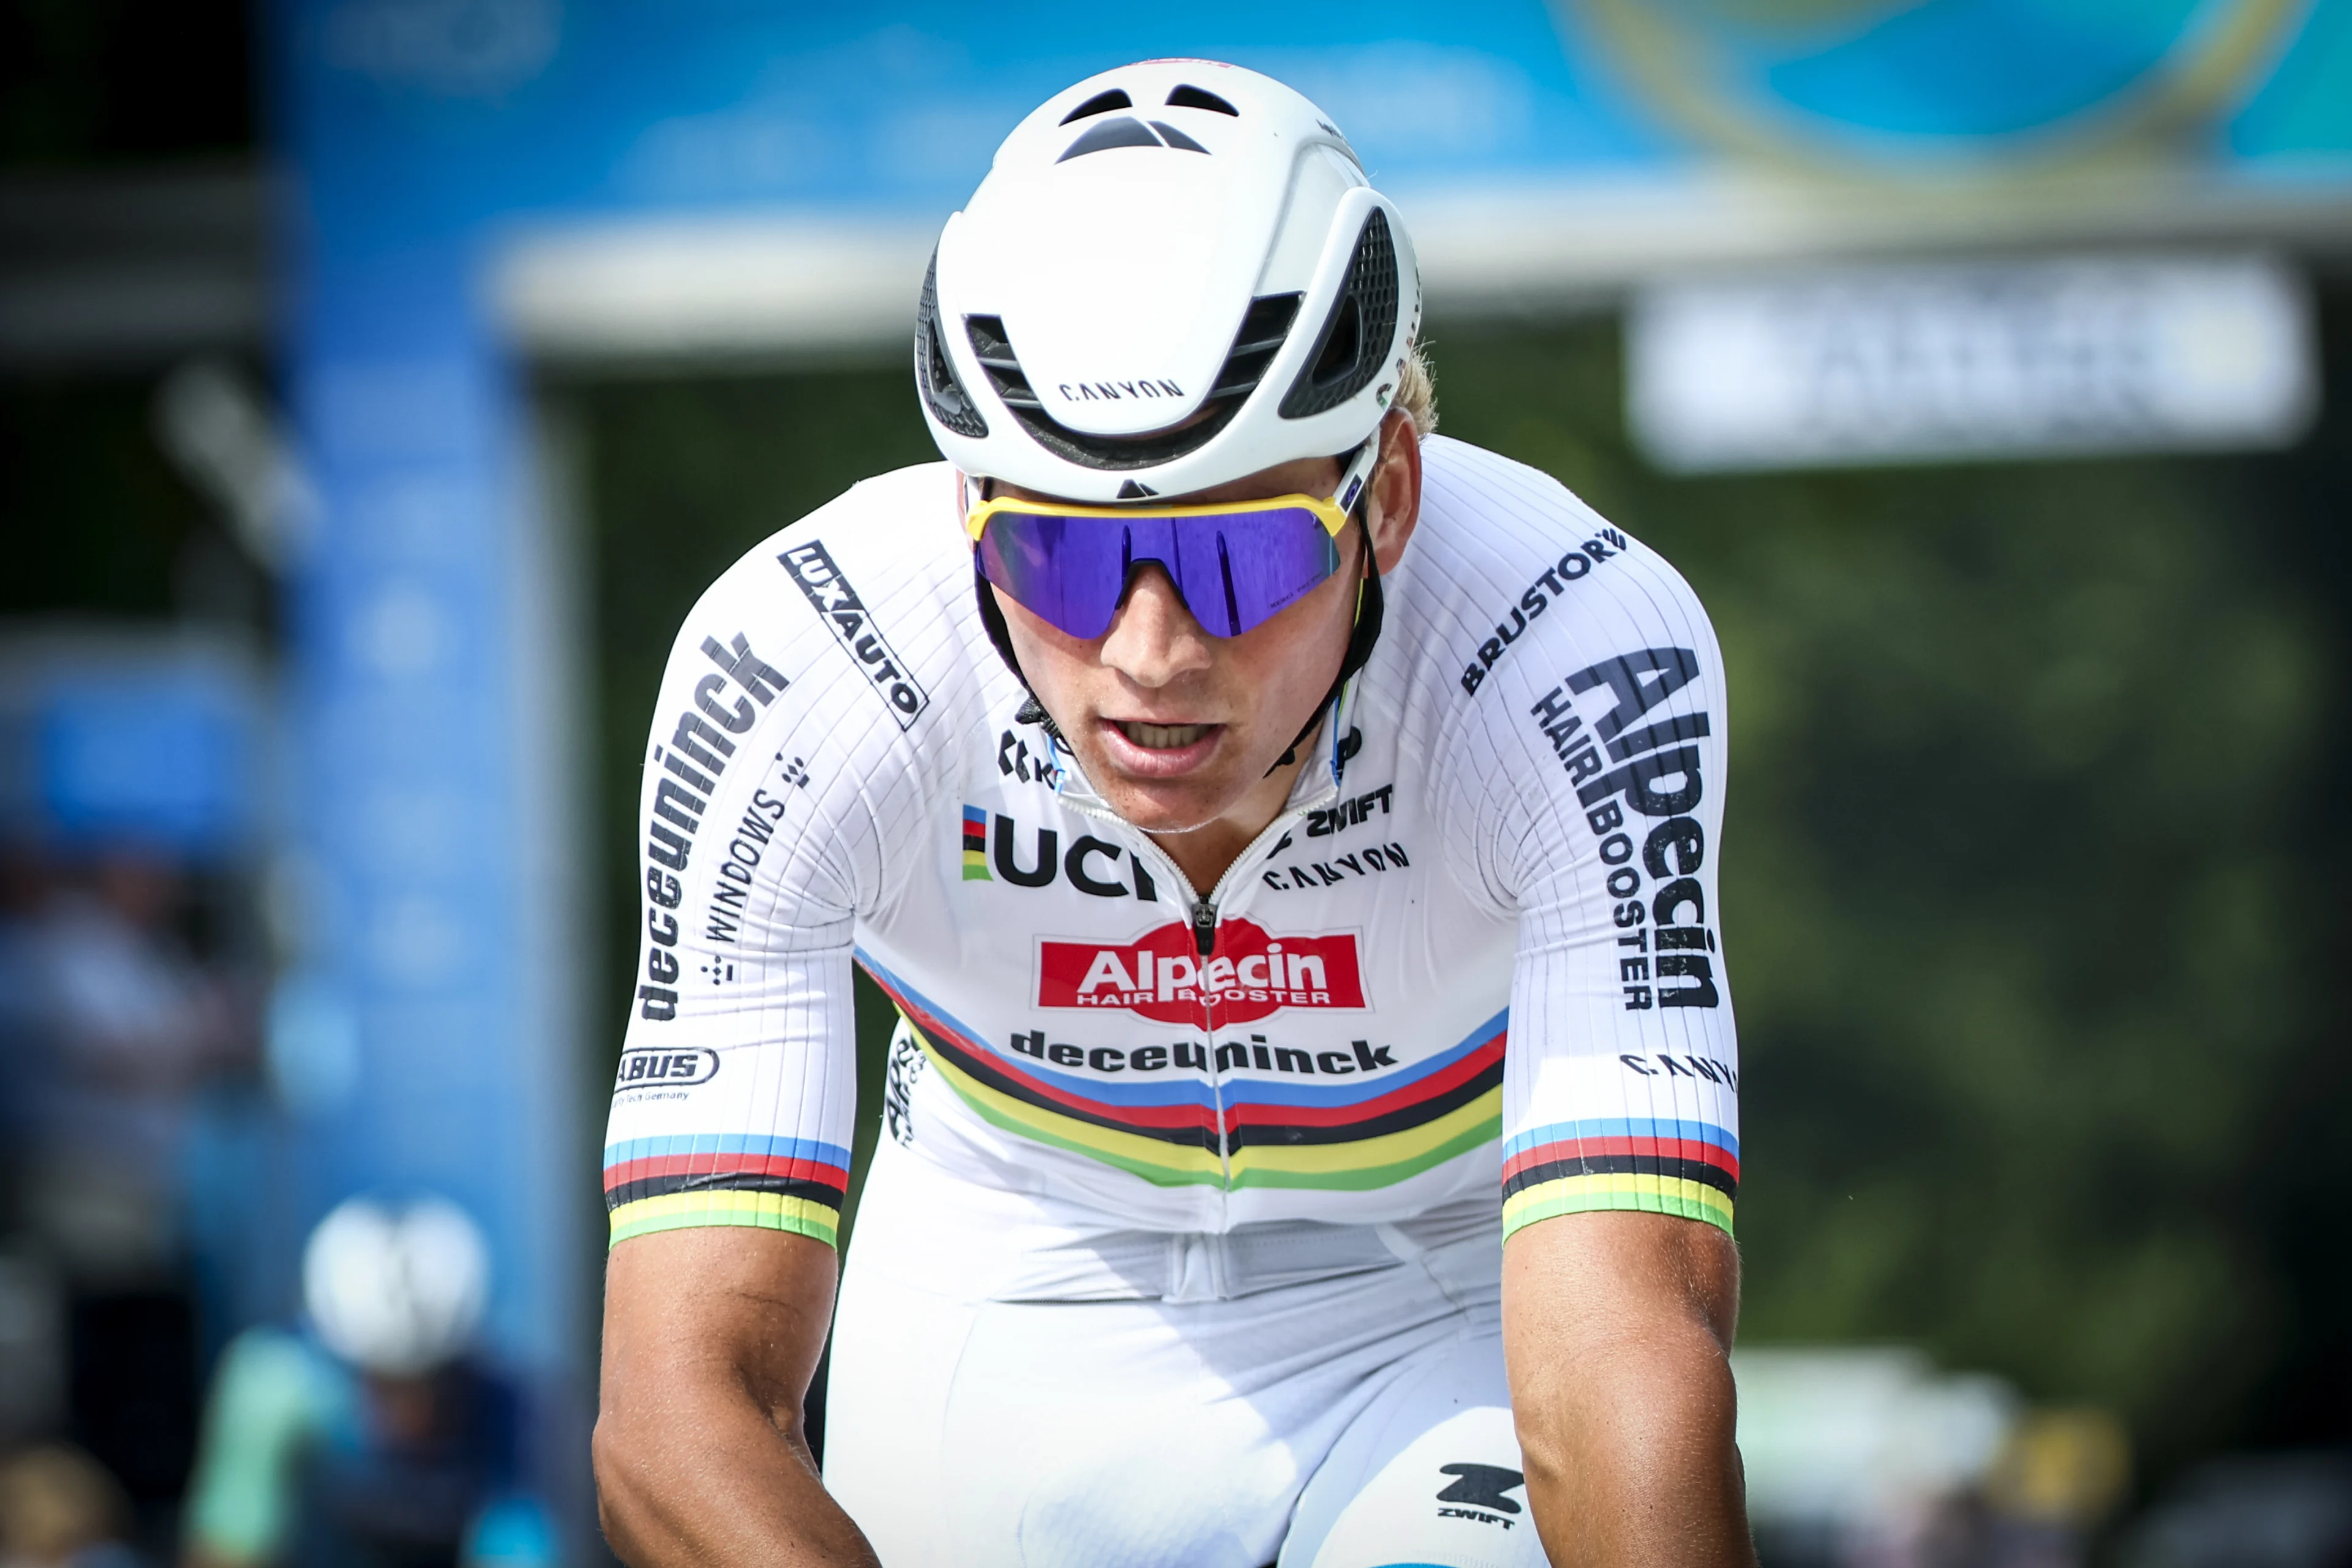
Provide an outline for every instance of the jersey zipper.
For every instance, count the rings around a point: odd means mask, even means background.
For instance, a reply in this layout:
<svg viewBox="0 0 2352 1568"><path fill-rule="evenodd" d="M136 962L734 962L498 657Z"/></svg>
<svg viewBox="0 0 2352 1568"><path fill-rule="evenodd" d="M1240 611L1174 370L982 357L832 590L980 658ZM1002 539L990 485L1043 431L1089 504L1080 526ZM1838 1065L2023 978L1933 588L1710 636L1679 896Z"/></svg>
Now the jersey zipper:
<svg viewBox="0 0 2352 1568"><path fill-rule="evenodd" d="M1238 878L1252 875L1291 826L1339 794L1339 784L1327 772L1324 785L1304 801L1286 807L1246 846L1206 896L1200 894L1180 866L1150 837L1108 808L1064 796L1066 807L1117 826L1129 840L1129 852L1154 856L1181 892L1202 968L1213 952L1221 915ZM1215 1062L1216 1043L1203 986L1202 1026L1211 1063L1211 1083L1217 1131L1221 1204L1229 1204L1233 1179L1222 1071Z"/></svg>

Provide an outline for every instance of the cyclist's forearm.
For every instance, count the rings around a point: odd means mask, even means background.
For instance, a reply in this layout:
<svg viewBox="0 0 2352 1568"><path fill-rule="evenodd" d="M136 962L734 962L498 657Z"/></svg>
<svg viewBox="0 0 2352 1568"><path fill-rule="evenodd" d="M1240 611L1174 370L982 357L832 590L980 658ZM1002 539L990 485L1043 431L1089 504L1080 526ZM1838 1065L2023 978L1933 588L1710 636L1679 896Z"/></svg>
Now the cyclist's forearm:
<svg viewBox="0 0 2352 1568"><path fill-rule="evenodd" d="M1505 1333L1510 1381L1530 1510L1553 1568L1644 1563L1753 1568L1741 1470L1734 1436L1736 1400L1727 1353L1737 1299L1737 1261L1727 1238L1695 1224L1657 1215L1602 1214L1544 1221L1514 1236L1505 1259Z"/></svg>
<svg viewBox="0 0 2352 1568"><path fill-rule="evenodd" d="M616 1247L608 1268L601 1403L593 1451L601 1515L608 1540L632 1568L761 1563L827 1568L866 1568L877 1561L856 1527L824 1491L799 1426L801 1408L830 1323L836 1263L831 1247L802 1236L740 1227L711 1227L639 1236Z"/></svg>
<svg viewBox="0 0 2352 1568"><path fill-rule="evenodd" d="M1719 1388L1695 1375L1695 1347L1635 1343L1610 1347L1613 1369L1539 1404L1535 1420L1524 1407L1517 1417L1530 1508L1554 1568L1644 1563L1744 1568L1754 1562L1745 1521L1726 1369Z"/></svg>
<svg viewBox="0 0 2352 1568"><path fill-rule="evenodd" d="M780 1430L742 1392L686 1387L650 1394L652 1408L619 1417L610 1409L599 1420L594 1447L601 1522L614 1552L634 1568L667 1568L670 1565L793 1564L796 1568L869 1568L877 1560L856 1526L823 1489L804 1442L797 1430Z"/></svg>

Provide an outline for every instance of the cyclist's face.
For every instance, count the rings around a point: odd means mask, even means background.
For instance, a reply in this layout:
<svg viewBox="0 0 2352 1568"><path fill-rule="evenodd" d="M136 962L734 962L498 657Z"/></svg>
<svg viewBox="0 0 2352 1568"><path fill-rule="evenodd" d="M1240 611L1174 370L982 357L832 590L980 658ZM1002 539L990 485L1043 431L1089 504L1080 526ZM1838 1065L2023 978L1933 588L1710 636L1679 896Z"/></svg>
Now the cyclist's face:
<svg viewBox="0 0 2352 1568"><path fill-rule="evenodd" d="M1266 776L1331 687L1349 640L1363 568L1363 530L1351 524L1340 537L1341 568L1297 603L1236 637L1212 637L1194 620L1167 574L1154 563L1139 567L1108 631L1095 640L1072 637L1002 594L996 595L1024 671L1071 744L1088 779L1124 818L1149 832L1187 832L1223 820L1233 831L1252 837L1277 814L1296 775L1294 766ZM1369 510L1384 570L1401 554L1418 507L1417 444L1392 416ZM1328 495L1340 478L1337 461L1318 458L1286 464L1184 500L1214 502L1295 494ZM1412 462L1396 447L1415 447Z"/></svg>

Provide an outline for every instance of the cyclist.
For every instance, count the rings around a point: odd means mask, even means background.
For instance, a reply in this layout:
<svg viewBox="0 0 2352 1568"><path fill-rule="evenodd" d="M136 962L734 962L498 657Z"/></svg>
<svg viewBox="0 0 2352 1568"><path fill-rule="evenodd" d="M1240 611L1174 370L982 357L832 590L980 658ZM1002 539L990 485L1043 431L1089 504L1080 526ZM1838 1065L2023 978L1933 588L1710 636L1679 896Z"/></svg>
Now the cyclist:
<svg viewBox="0 0 2352 1568"><path fill-rule="evenodd" d="M1019 125L939 243L917 313L917 390L946 462L871 479L754 549L701 598L676 643L645 759L642 968L605 1151L612 1230L597 1469L606 1532L631 1562L1228 1566L1748 1562L1727 1355L1736 1311L1736 1055L1714 895L1723 776L1723 669L1705 614L1674 570L1542 474L1433 435L1412 242L1330 119L1286 86L1234 67L1180 59L1114 69L1060 93ZM853 1110L852 962L898 1004L884 1121L835 1313L835 1258ZM800 1423L829 1323L833 1333L822 1479Z"/></svg>
<svg viewBox="0 0 2352 1568"><path fill-rule="evenodd" d="M365 1197L345 1200L318 1224L304 1248L302 1276L306 1322L299 1331L262 1325L243 1331L226 1348L208 1398L204 1441L186 1506L184 1562L194 1568L541 1568L557 1558L551 1521L521 1484L520 1394L509 1379L468 1352L488 1288L488 1250L477 1226L455 1205L430 1196L400 1205Z"/></svg>

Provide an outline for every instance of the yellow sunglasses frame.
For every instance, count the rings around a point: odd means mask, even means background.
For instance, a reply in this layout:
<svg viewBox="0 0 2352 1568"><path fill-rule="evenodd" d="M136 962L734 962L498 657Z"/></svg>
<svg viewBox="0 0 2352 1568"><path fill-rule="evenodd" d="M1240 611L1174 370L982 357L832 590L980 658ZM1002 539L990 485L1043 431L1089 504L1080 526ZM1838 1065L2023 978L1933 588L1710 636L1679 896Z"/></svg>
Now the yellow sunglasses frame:
<svg viewBox="0 0 2352 1568"><path fill-rule="evenodd" d="M1380 449L1377 431L1353 457L1340 477L1339 493L1322 500L1301 493L1234 502L1174 506L1112 506L990 498L966 511L965 527L970 542L977 544L989 521L1003 512L1018 512L1028 515L1117 520L1139 517L1174 518L1240 514L1283 510L1306 510L1316 515L1335 542L1349 522L1352 503L1360 498L1378 462ZM1339 496L1347 495L1349 504L1343 505Z"/></svg>
<svg viewBox="0 0 2352 1568"><path fill-rule="evenodd" d="M1245 501L1164 507L1137 506L1102 506L993 498L969 510L964 523L969 540L976 545L992 518L1003 513L1120 521L1138 517L1177 518L1300 510L1311 511L1335 541L1344 530L1349 518L1334 498L1319 500L1301 493Z"/></svg>

